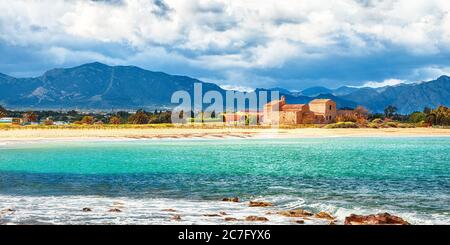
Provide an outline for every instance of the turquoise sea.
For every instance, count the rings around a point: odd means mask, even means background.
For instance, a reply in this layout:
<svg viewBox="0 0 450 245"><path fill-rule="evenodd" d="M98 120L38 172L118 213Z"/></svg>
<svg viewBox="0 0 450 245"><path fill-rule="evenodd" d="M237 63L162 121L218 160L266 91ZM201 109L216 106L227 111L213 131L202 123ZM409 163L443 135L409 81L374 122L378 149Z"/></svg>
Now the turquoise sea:
<svg viewBox="0 0 450 245"><path fill-rule="evenodd" d="M168 224L177 223L170 218L173 214L164 209L174 209L182 218L178 223L193 224L226 224L223 217L211 217L204 214L224 212L231 217L239 218L248 215L266 216L274 224L288 224L294 222L290 219L267 214L268 209L274 211L301 208L314 212L327 211L336 216L341 223L349 213L364 214L387 212L401 216L413 224L450 224L450 137L339 137L331 138L275 139L169 139L117 141L0 143L0 211L8 208L15 211L0 213L0 224ZM245 201L257 200L273 202L275 206L271 208L248 208ZM224 197L235 197L244 201L240 203L231 203L219 201ZM121 208L121 213L107 212L112 207ZM83 207L90 207L93 212L80 212ZM312 224L321 222L307 221Z"/></svg>

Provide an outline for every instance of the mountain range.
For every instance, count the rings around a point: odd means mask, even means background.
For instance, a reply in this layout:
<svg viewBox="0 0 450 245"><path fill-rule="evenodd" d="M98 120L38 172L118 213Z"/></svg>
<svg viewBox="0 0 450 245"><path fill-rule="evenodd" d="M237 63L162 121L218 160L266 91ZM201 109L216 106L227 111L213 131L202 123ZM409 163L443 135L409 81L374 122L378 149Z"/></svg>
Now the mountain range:
<svg viewBox="0 0 450 245"><path fill-rule="evenodd" d="M203 93L212 90L225 94L226 90L213 83L208 83L189 77L150 71L134 66L109 66L98 62L94 62L71 68L64 68L52 69L37 77L27 78L17 78L0 73L0 105L15 109L96 109L100 110L107 109L170 108L176 105L170 103L171 96L175 91L183 90L193 95L194 83L202 83ZM450 106L450 77L442 76L432 81L410 84L402 84L379 88L361 87L363 88L345 86L335 89L331 89L323 87L311 87L301 91L293 92L283 88L275 88L267 89L259 88L255 91L279 91L280 95L285 95L288 103L307 103L316 98L329 98L336 101L338 108L348 107L353 108L359 104L374 112L382 112L387 105L397 106L399 113L409 113L415 111L421 111L425 107L436 107L440 105Z"/></svg>

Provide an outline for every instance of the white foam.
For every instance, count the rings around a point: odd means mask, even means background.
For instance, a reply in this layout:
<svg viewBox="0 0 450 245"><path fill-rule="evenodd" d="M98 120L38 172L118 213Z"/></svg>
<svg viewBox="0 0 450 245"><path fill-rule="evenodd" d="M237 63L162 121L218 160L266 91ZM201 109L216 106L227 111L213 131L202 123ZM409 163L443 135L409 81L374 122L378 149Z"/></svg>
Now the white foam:
<svg viewBox="0 0 450 245"><path fill-rule="evenodd" d="M12 209L16 212L4 212L0 217L0 224L34 224L38 223L59 224L256 224L294 224L295 219L274 214L278 209L274 207L262 208L248 207L248 202L237 203L217 201L204 201L169 199L145 199L117 198L94 196L64 196L52 197L12 196L0 195L0 210ZM225 217L231 217L243 220L250 215L267 217L270 222L224 221ZM325 224L327 221L317 220L306 220L305 224ZM204 215L209 214L218 214L223 211L227 214L212 218ZM180 221L175 221L171 219L174 214L178 214L182 217ZM121 209L120 213L107 212L114 207ZM92 212L81 212L84 207L92 208ZM173 209L177 212L163 211L165 209Z"/></svg>
<svg viewBox="0 0 450 245"><path fill-rule="evenodd" d="M392 210L364 210L359 208L349 209L326 204L306 204L303 199L285 195L253 199L273 202L277 206L268 208L248 207L248 202L234 203L230 202L170 199L162 198L143 199L131 198L119 198L96 196L51 196L47 197L31 196L16 196L0 195L0 210L5 210L0 212L0 224L37 224L41 223L48 224L276 224L295 224L295 221L301 218L291 218L274 214L278 211L302 208L313 212L324 211L329 212L338 218L338 224L342 224L345 217L352 213L361 214L369 214L383 212L390 212L403 218L413 224L450 224L450 214L427 215L410 212L392 212ZM266 217L270 220L266 222L224 221L225 217L231 217L243 220L250 215ZM305 220L305 224L327 224L328 221L317 219ZM214 217L204 216L208 214L218 214L223 211L227 214ZM177 221L170 219L176 214L181 215L181 220ZM123 211L119 213L108 212L112 208L118 208ZM92 208L92 212L81 212L84 207ZM175 213L163 209L175 209ZM4 211L12 208L15 212Z"/></svg>

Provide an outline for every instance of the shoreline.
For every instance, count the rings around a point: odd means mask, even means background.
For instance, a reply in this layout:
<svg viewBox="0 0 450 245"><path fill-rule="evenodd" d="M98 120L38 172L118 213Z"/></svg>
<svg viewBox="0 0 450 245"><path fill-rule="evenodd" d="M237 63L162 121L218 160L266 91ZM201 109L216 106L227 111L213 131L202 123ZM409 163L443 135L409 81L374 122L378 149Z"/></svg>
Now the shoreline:
<svg viewBox="0 0 450 245"><path fill-rule="evenodd" d="M183 224L188 225L273 225L345 225L346 218L353 214L364 215L385 214L386 210L374 208L363 210L334 206L314 207L306 205L291 206L276 202L268 202L262 198L232 201L224 200L208 200L159 198L145 199L145 198L97 196L92 195L82 196L27 196L0 195L2 202L0 206L0 225L21 225L44 224L60 225L75 224L107 224L114 225L123 224L146 225L156 224L171 225ZM438 219L434 220L423 220L423 215L405 212L393 212L393 210L387 210L391 214L403 219L410 224L445 224L445 222ZM30 219L23 212L30 203L43 203L33 209L34 219ZM51 217L51 220L42 221L44 217ZM51 214L56 210L58 214ZM250 205L253 201L256 205Z"/></svg>
<svg viewBox="0 0 450 245"><path fill-rule="evenodd" d="M313 128L281 129L255 128L155 128L133 129L90 128L80 129L64 129L52 128L50 129L20 128L16 129L0 130L0 143L4 144L18 142L75 141L128 141L150 139L285 139L308 138L325 138L348 137L450 137L450 129L444 128L384 128L380 129L360 128L335 129Z"/></svg>

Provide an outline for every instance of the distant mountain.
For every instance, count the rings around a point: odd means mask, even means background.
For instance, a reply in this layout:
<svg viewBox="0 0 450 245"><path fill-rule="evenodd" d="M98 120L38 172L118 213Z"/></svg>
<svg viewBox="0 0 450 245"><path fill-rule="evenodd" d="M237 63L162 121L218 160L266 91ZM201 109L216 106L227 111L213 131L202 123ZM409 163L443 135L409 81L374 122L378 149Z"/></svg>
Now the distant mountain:
<svg viewBox="0 0 450 245"><path fill-rule="evenodd" d="M336 96L341 96L349 94L358 90L360 88L355 87L343 86L333 90L332 94Z"/></svg>
<svg viewBox="0 0 450 245"><path fill-rule="evenodd" d="M76 109L107 109L170 108L175 105L169 102L174 91L183 90L193 95L194 83L202 83L204 92L213 90L225 95L227 91L212 83L207 83L185 76L170 75L162 72L155 72L146 70L133 66L110 66L96 62L71 68L55 69L45 72L42 76L31 78L16 78L0 73L0 104L9 108L28 109ZM436 80L415 84L403 84L378 88L360 88L344 86L336 89L330 89L323 87L312 87L299 92L291 92L283 88L257 89L256 91L268 91L268 101L271 91L279 91L280 95L285 95L288 103L307 103L316 98L329 98L336 101L338 108L353 107L360 105L364 106L373 112L382 112L387 105L395 105L400 113L408 113L418 110L422 110L424 106L433 107L441 105L450 106L450 78L445 75Z"/></svg>
<svg viewBox="0 0 450 245"><path fill-rule="evenodd" d="M79 108L100 109L123 108L161 107L170 106L170 100L173 93L178 90L184 90L193 94L193 83L202 83L204 92L211 90L225 92L217 84L205 83L191 77L170 75L165 73L148 71L134 66L108 66L97 62L66 69L53 69L36 78L14 78L7 76L0 76L0 103L5 104L10 107L49 108Z"/></svg>
<svg viewBox="0 0 450 245"><path fill-rule="evenodd" d="M382 112L387 105L392 105L398 108L398 113L409 113L415 111L422 111L424 107L436 107L440 105L450 106L450 77L446 76L441 76L436 80L413 84L402 84L394 86L389 86L382 89L366 88L362 88L354 92L341 97L364 106L374 112Z"/></svg>
<svg viewBox="0 0 450 245"><path fill-rule="evenodd" d="M324 87L318 86L314 86L316 87L311 87L303 90L302 89L301 94L305 96L309 96L313 97L318 95L321 94L331 94L332 92L332 90Z"/></svg>

